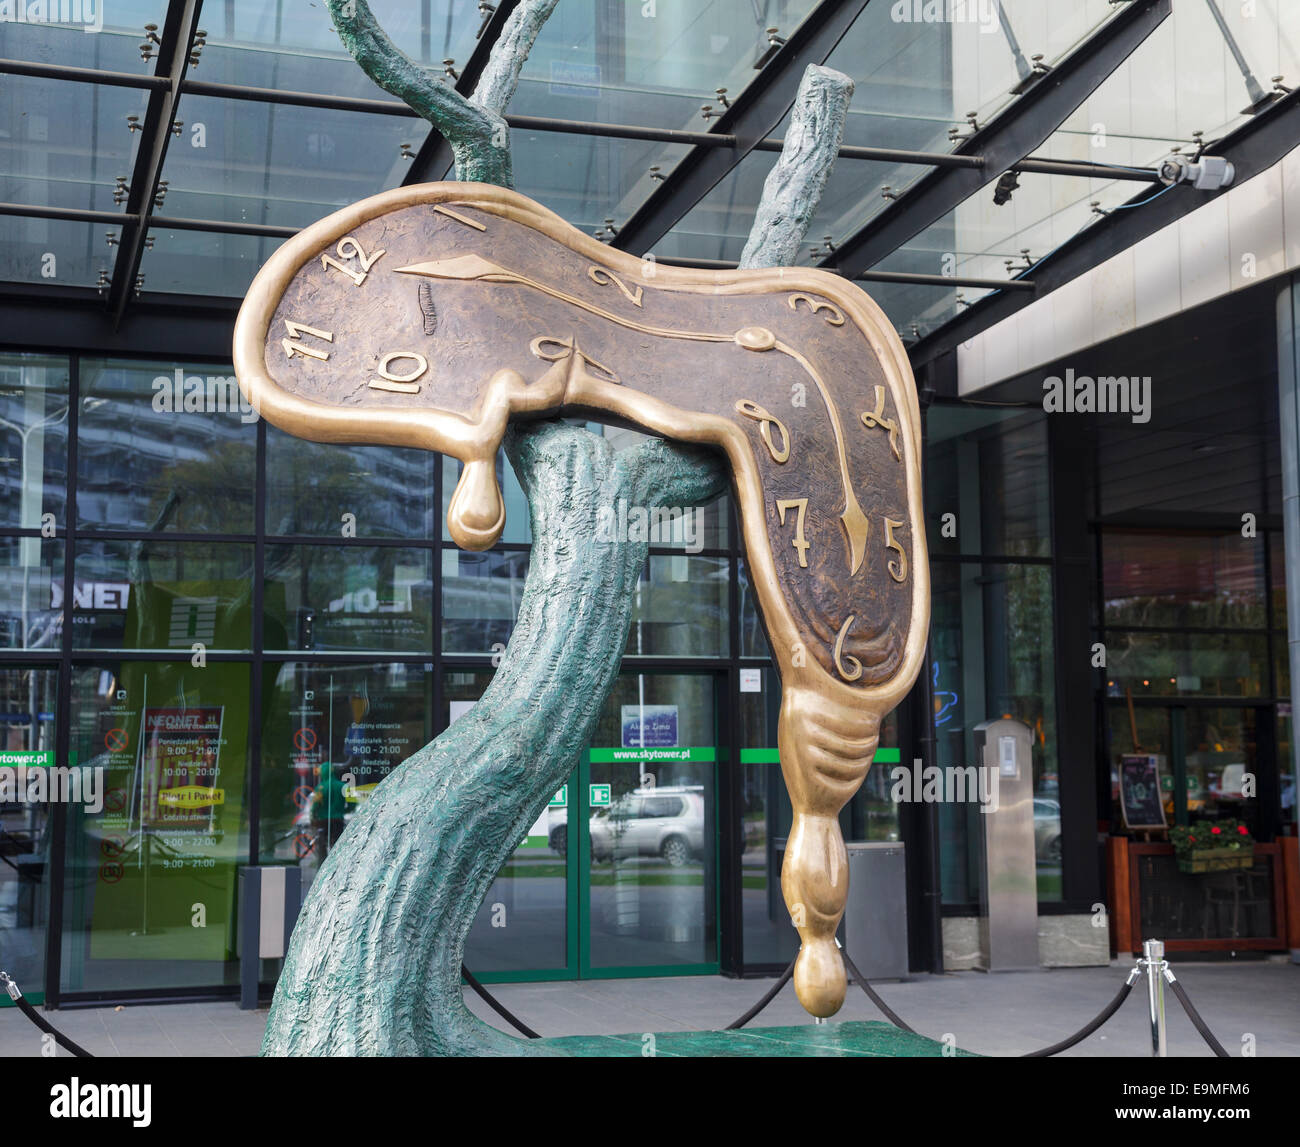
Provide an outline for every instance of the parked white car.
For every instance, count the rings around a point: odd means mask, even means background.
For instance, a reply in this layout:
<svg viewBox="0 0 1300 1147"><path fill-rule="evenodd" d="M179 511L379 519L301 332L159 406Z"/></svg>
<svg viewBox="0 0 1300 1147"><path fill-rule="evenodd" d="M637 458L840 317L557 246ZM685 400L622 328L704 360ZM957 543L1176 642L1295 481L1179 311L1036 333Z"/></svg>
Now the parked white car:
<svg viewBox="0 0 1300 1147"><path fill-rule="evenodd" d="M680 867L702 854L704 845L704 803L701 790L682 786L665 786L636 790L621 797L608 808L597 810L590 819L589 826L592 856L598 860L608 859L616 852L620 855L661 856L673 867Z"/></svg>

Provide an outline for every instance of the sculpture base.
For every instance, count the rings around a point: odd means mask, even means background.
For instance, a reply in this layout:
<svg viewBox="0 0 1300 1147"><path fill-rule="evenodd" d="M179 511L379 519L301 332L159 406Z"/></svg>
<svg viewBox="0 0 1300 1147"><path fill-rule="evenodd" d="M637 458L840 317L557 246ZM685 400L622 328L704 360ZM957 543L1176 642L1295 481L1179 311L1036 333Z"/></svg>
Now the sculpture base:
<svg viewBox="0 0 1300 1147"><path fill-rule="evenodd" d="M698 1031L654 1033L653 1055L672 1057L939 1057L944 1055L945 1044L927 1037L908 1033L881 1021L853 1021L815 1025L743 1029L731 1031ZM556 1037L540 1041L550 1049L576 1057L634 1057L648 1054L646 1035L639 1034ZM947 1054L966 1057L976 1054L955 1049Z"/></svg>

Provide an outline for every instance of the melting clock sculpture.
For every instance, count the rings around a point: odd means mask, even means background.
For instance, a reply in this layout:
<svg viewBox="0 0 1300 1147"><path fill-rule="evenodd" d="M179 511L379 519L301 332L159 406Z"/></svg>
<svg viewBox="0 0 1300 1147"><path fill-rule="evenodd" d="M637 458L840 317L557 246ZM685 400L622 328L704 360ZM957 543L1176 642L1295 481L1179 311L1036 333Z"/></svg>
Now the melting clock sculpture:
<svg viewBox="0 0 1300 1147"><path fill-rule="evenodd" d="M906 354L889 321L864 292L829 272L793 268L715 272L667 267L608 248L528 199L493 185L455 182L410 186L365 199L309 227L279 248L253 282L235 327L235 365L241 388L263 417L290 433L318 441L416 446L449 454L465 463L447 515L450 535L463 548L483 550L499 539L505 518L494 462L508 420L567 414L628 424L666 438L719 448L732 472L746 555L783 687L777 746L794 813L782 874L783 895L803 942L794 977L799 1000L814 1016L831 1016L842 1003L846 980L834 937L847 895L847 861L836 815L862 783L874 755L880 720L912 685L921 664L928 626L929 590L921 495L919 413Z"/></svg>

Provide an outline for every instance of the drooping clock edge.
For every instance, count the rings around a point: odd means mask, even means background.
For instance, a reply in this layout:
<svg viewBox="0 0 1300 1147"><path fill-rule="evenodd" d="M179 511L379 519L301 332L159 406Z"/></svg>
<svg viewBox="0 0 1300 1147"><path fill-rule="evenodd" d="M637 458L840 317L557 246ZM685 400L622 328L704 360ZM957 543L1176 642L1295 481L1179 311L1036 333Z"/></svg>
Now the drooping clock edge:
<svg viewBox="0 0 1300 1147"><path fill-rule="evenodd" d="M502 520L493 464L509 416L536 408L536 393L517 372L503 368L489 380L474 419L426 408L395 410L332 407L301 398L278 386L264 356L269 328L285 288L307 262L366 222L396 210L413 206L459 203L521 223L618 274L640 278L645 261L586 236L546 208L515 192L490 184L446 182L403 187L361 200L311 225L279 247L254 278L235 322L232 357L241 389L258 414L286 432L314 441L418 447L449 454L466 464L449 516L449 529L456 543L468 549L487 549L499 536ZM648 395L622 388L619 413L670 439L722 447L729 460L740 504L744 547L785 689L809 690L841 705L867 706L881 715L898 703L917 678L929 624L929 578L920 477L920 416L910 364L893 326L868 294L836 275L810 268L713 271L657 265L656 285L703 293L750 294L784 291L818 294L837 304L870 341L900 411L905 452L908 514L912 526L912 611L902 659L894 676L875 685L853 686L830 677L813 659L794 655L801 639L782 596L766 533L760 478L749 440L737 425L725 419L681 411Z"/></svg>

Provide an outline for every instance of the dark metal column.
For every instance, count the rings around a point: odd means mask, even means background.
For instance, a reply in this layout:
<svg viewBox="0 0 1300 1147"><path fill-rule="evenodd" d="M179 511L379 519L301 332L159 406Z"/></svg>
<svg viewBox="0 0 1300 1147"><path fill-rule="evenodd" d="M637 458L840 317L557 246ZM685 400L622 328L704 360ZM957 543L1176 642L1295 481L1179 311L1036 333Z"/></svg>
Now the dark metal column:
<svg viewBox="0 0 1300 1147"><path fill-rule="evenodd" d="M151 91L142 127L141 139L129 187L125 212L135 219L124 221L108 297L109 308L116 322L120 321L136 282L148 227L148 217L154 206L182 84L189 66L202 0L172 0L168 8L157 52L155 78L166 78L167 84Z"/></svg>
<svg viewBox="0 0 1300 1147"><path fill-rule="evenodd" d="M1091 542L1088 526L1088 488L1085 480L1093 455L1090 430L1056 418L1047 418L1050 476L1050 509L1052 557L1053 660L1055 681L1056 741L1061 817L1062 901L1084 907L1104 900L1097 855L1097 787L1093 778L1098 765L1095 711L1095 674L1092 668L1089 600L1093 589Z"/></svg>
<svg viewBox="0 0 1300 1147"><path fill-rule="evenodd" d="M1288 651L1291 681L1300 683L1300 340L1296 337L1300 319L1300 277L1292 273L1279 292L1277 302L1280 413L1279 422L1282 468L1285 579L1289 606L1287 613ZM1293 733L1291 768L1293 775L1300 776L1300 745ZM1300 963L1300 949L1291 949L1292 963ZM1286 766L1279 760L1279 770Z"/></svg>

